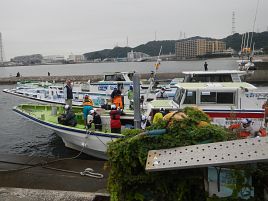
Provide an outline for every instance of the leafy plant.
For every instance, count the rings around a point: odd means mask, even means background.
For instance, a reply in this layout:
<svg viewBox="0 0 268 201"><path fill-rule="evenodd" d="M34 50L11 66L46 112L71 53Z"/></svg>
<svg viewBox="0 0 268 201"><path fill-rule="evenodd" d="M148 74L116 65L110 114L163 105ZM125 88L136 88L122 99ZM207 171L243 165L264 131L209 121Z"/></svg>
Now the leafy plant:
<svg viewBox="0 0 268 201"><path fill-rule="evenodd" d="M146 201L159 200L172 201L176 200L181 201L204 201L229 200L231 199L208 198L205 192L204 181L204 169L196 168L198 169L177 170L157 172L146 172L145 169L148 151L150 150L165 149L175 147L184 146L202 143L224 141L230 139L230 136L235 137L232 133L220 126L210 124L210 118L203 112L196 108L185 108L184 113L189 117L178 120L173 119L172 123L162 120L148 128L147 130L166 129L166 133L162 135L151 137L147 135L138 135L143 130L135 129L133 130L129 129L124 131L125 138L119 139L109 144L108 149L108 153L109 159L107 163L110 168L110 172L108 182L108 187L111 197L111 201ZM241 174L233 174L238 179L237 192L243 187ZM231 198L233 201L240 200Z"/></svg>

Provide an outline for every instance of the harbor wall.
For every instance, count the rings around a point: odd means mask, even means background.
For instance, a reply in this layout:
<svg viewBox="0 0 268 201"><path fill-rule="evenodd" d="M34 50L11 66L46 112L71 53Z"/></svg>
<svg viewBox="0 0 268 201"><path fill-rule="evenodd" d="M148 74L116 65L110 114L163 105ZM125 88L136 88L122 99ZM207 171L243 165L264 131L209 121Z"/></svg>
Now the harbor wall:
<svg viewBox="0 0 268 201"><path fill-rule="evenodd" d="M0 78L0 84L3 85L10 85L15 84L20 81L52 81L65 83L64 82L69 79L73 81L80 82L86 82L89 80L92 82L98 81L103 79L103 75L79 75L77 76L43 76L23 77L16 77ZM268 70L264 69L266 70L255 70L253 74L252 75L248 75L245 77L245 81L251 83L268 83ZM183 76L181 72L177 73L159 73L157 74L157 78L161 80L168 79L178 78L182 78ZM149 73L147 74L141 74L140 77L142 79L149 79L150 75Z"/></svg>

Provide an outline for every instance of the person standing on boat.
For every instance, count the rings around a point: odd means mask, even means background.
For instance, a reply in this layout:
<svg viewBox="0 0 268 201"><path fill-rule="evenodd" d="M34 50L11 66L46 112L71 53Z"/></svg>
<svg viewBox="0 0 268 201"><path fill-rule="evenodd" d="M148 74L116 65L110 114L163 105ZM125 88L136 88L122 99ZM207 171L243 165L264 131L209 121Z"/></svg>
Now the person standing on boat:
<svg viewBox="0 0 268 201"><path fill-rule="evenodd" d="M118 90L117 89L116 87L115 87L112 92L111 95L111 99L113 100L116 95Z"/></svg>
<svg viewBox="0 0 268 201"><path fill-rule="evenodd" d="M133 86L130 86L128 92L129 105L129 109L133 110L134 101L134 97Z"/></svg>
<svg viewBox="0 0 268 201"><path fill-rule="evenodd" d="M66 86L64 88L64 94L65 104L70 106L72 109L72 104L73 94L72 89L71 80L67 80L66 82Z"/></svg>
<svg viewBox="0 0 268 201"><path fill-rule="evenodd" d="M111 132L114 133L121 133L121 123L120 118L121 114L121 110L117 110L116 105L111 105L110 118L110 122Z"/></svg>
<svg viewBox="0 0 268 201"><path fill-rule="evenodd" d="M142 115L141 118L141 127L144 131L146 128L147 127L151 125L146 116L144 115Z"/></svg>
<svg viewBox="0 0 268 201"><path fill-rule="evenodd" d="M90 123L90 127L88 122L89 120L88 114L89 115L91 110L93 110L93 102L91 98L90 99L88 95L85 95L84 100L82 106L83 104L83 114L85 129L88 126L90 129L91 125Z"/></svg>
<svg viewBox="0 0 268 201"><path fill-rule="evenodd" d="M204 64L204 70L207 71L208 71L208 65L206 61Z"/></svg>
<svg viewBox="0 0 268 201"><path fill-rule="evenodd" d="M116 95L115 93L113 100L112 98L112 102L116 107L117 108L124 109L123 97L122 97L120 89L119 91L118 89Z"/></svg>
<svg viewBox="0 0 268 201"><path fill-rule="evenodd" d="M156 99L159 100L168 99L168 94L167 96L166 90L163 86L160 91L156 93Z"/></svg>

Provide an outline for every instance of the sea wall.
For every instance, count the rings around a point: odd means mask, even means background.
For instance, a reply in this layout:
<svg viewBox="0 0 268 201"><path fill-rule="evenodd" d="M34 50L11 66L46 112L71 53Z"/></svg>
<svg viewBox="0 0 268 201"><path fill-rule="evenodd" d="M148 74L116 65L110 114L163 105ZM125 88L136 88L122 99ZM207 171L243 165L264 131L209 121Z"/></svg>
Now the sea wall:
<svg viewBox="0 0 268 201"><path fill-rule="evenodd" d="M92 82L98 81L103 79L103 75L83 75L79 76L42 76L22 77L16 77L0 78L0 84L7 84L7 85L11 84L15 84L20 81L47 81L64 82L69 79L73 81L82 82L86 82L89 80ZM180 73L161 73L156 76L160 79L171 79L177 77L182 77L182 74ZM142 74L140 75L141 79L148 79L150 76L150 74Z"/></svg>
<svg viewBox="0 0 268 201"><path fill-rule="evenodd" d="M73 81L80 82L86 82L89 80L92 82L98 81L104 78L103 77L102 75L82 75L80 76L44 76L24 77L16 77L0 78L0 84L3 85L8 85L15 84L19 81L47 81L64 82L69 79ZM246 82L255 83L268 83L268 70L255 70L254 74L246 76L245 80ZM183 77L182 73L160 73L156 75L158 79L162 80L166 79L181 78ZM150 75L151 74L141 74L140 77L142 79L149 79Z"/></svg>

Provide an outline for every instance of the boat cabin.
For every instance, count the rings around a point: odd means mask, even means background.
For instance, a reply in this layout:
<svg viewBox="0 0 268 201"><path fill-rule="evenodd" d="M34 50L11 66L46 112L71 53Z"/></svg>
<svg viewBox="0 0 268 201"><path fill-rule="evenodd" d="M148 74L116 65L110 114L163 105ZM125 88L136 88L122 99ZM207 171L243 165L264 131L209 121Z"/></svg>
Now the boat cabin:
<svg viewBox="0 0 268 201"><path fill-rule="evenodd" d="M246 72L234 70L219 70L215 71L186 71L181 73L185 76L184 77L183 82L241 82L241 76L247 75L246 74Z"/></svg>
<svg viewBox="0 0 268 201"><path fill-rule="evenodd" d="M249 83L241 82L219 82L217 83L177 83L177 90L173 100L169 101L161 101L155 100L149 103L148 104L148 115L152 116L162 108L167 111L174 110L179 110L184 108L188 106L197 106L200 108L211 117L214 123L220 124L226 126L230 125L234 121L239 122L243 118L252 118L256 125L263 126L264 122L264 109L262 109L262 105L266 100L268 96L268 93L262 92L264 93L256 92L257 88Z"/></svg>

